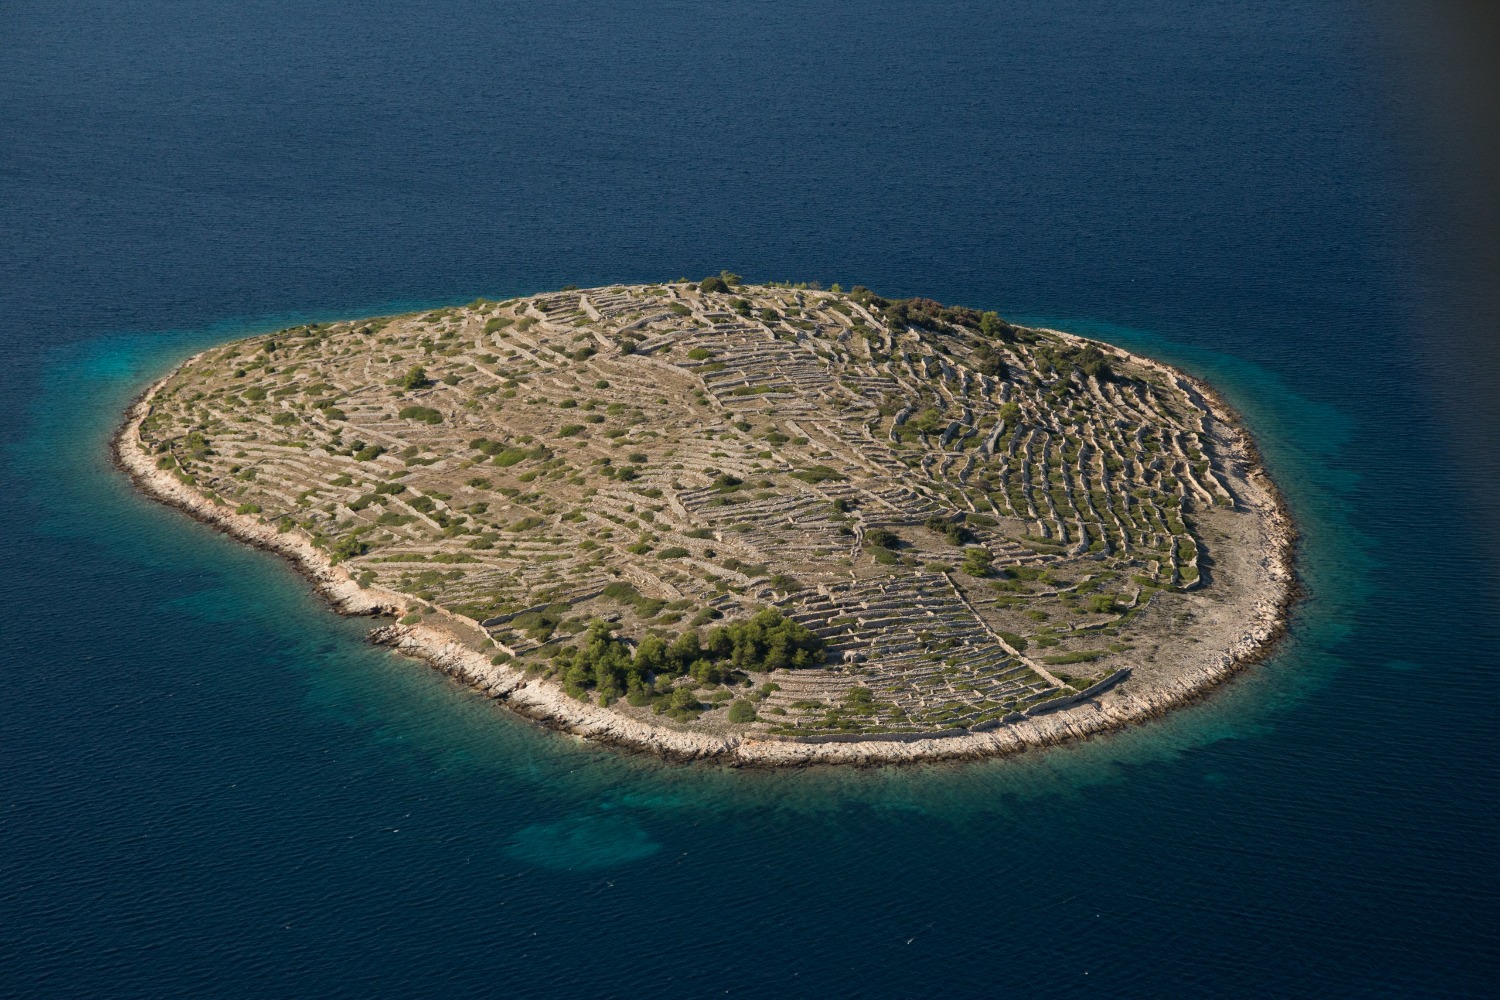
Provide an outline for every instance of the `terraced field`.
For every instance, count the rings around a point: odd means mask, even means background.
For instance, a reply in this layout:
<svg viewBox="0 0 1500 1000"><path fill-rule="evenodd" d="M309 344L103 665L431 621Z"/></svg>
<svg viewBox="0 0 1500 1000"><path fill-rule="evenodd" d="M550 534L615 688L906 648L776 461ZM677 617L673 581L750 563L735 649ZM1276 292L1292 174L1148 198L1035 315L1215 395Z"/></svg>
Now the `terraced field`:
<svg viewBox="0 0 1500 1000"><path fill-rule="evenodd" d="M1236 596L1215 593L1214 564L1243 562L1262 531L1241 499L1252 457L1244 440L1178 372L1066 334L1015 327L992 314L852 290L740 284L722 279L567 291L400 316L297 327L208 350L181 369L156 393L139 433L159 465L225 509L307 537L367 589L400 595L406 620L467 622L488 656L552 679L575 697L666 725L780 738L986 730L1098 695L1142 669L1166 669L1196 640L1190 623ZM767 640L726 629L769 608Z"/></svg>

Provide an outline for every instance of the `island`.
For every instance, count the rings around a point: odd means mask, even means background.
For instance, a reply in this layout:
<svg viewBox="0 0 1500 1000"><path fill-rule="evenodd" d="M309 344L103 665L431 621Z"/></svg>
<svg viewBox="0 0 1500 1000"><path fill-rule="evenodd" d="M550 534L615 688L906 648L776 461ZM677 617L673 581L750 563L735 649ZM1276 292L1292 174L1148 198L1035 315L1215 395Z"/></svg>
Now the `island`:
<svg viewBox="0 0 1500 1000"><path fill-rule="evenodd" d="M1061 331L1020 327L991 312L809 284L749 284L728 272L701 280L577 289L391 316L302 325L221 345L189 358L135 401L115 442L118 461L145 492L245 541L288 556L342 613L390 616L371 638L433 664L522 714L560 730L677 759L712 759L738 765L893 762L1000 755L1124 727L1195 699L1267 652L1283 630L1295 590L1293 526L1243 424L1208 386L1165 364Z"/></svg>

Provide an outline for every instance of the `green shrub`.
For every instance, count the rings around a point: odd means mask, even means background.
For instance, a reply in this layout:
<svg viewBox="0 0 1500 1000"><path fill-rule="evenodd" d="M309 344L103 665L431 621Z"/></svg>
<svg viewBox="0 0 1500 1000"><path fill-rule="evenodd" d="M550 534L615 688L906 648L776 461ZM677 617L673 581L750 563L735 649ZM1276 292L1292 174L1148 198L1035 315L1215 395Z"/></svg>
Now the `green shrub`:
<svg viewBox="0 0 1500 1000"><path fill-rule="evenodd" d="M668 603L662 600L644 597L630 582L616 581L606 586L603 592L604 596L628 605L632 606L641 617L650 618L657 614Z"/></svg>
<svg viewBox="0 0 1500 1000"><path fill-rule="evenodd" d="M469 447L479 451L486 455L491 456L497 455L504 451L506 446L502 442L494 441L484 437L480 437L469 441Z"/></svg>
<svg viewBox="0 0 1500 1000"><path fill-rule="evenodd" d="M705 607L696 613L690 621L691 627L698 627L712 621L723 617L723 613L717 609L712 607Z"/></svg>
<svg viewBox="0 0 1500 1000"><path fill-rule="evenodd" d="M926 408L917 417L910 421L910 425L916 430L929 434L937 433L946 425L941 411L934 408Z"/></svg>
<svg viewBox="0 0 1500 1000"><path fill-rule="evenodd" d="M721 276L711 276L705 278L699 282L699 291L705 293L728 293L729 287Z"/></svg>
<svg viewBox="0 0 1500 1000"><path fill-rule="evenodd" d="M691 714L703 709L701 705L691 687L685 686L675 687L667 700L668 711L676 718L695 717Z"/></svg>
<svg viewBox="0 0 1500 1000"><path fill-rule="evenodd" d="M981 546L966 548L961 571L970 576L980 578L989 576L993 571L991 563L992 556L988 549Z"/></svg>
<svg viewBox="0 0 1500 1000"><path fill-rule="evenodd" d="M973 534L959 522L940 514L932 514L925 520L924 526L933 532L943 535L950 544L957 546L963 545L974 540Z"/></svg>
<svg viewBox="0 0 1500 1000"><path fill-rule="evenodd" d="M402 419L418 420L430 424L437 424L443 421L442 414L437 410L422 406L413 405L401 409L397 415Z"/></svg>
<svg viewBox="0 0 1500 1000"><path fill-rule="evenodd" d="M846 477L832 468L825 465L815 465L807 469L791 473L792 477L810 484L816 484L828 481L843 481Z"/></svg>
<svg viewBox="0 0 1500 1000"><path fill-rule="evenodd" d="M1014 328L1002 320L998 314L992 311L983 313L980 318L980 331L987 339L1014 340Z"/></svg>
<svg viewBox="0 0 1500 1000"><path fill-rule="evenodd" d="M356 536L346 536L338 539L331 548L329 552L331 562L336 564L347 559L363 555L369 550L369 545Z"/></svg>
<svg viewBox="0 0 1500 1000"><path fill-rule="evenodd" d="M736 724L746 724L756 721L757 717L756 710L751 702L741 699L733 702L728 711L728 722Z"/></svg>
<svg viewBox="0 0 1500 1000"><path fill-rule="evenodd" d="M533 453L527 449L511 447L504 450L494 456L492 460L495 465L502 467L511 467L531 457Z"/></svg>
<svg viewBox="0 0 1500 1000"><path fill-rule="evenodd" d="M1023 651L1027 648L1028 642L1026 637L1020 635L1009 631L1000 630L996 633L1017 651Z"/></svg>
<svg viewBox="0 0 1500 1000"><path fill-rule="evenodd" d="M1072 355L1070 359L1082 374L1093 376L1101 380L1107 380L1112 377L1113 371L1109 360L1095 344L1087 344Z"/></svg>
<svg viewBox="0 0 1500 1000"><path fill-rule="evenodd" d="M1120 611L1116 604L1116 595L1108 593L1095 593L1087 595L1085 606L1090 612L1097 614L1111 614Z"/></svg>

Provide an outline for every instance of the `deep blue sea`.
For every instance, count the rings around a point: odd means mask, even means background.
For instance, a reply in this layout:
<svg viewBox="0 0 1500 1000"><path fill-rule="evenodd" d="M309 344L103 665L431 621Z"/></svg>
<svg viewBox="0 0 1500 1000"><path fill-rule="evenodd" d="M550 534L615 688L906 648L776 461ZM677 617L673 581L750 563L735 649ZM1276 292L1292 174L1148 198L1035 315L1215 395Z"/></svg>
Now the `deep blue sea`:
<svg viewBox="0 0 1500 1000"><path fill-rule="evenodd" d="M1496 334L1478 300L1495 277L1466 270L1465 209L1410 52L1412 24L1372 0L1016 0L1012 2L470 2L14 0L0 7L0 997L140 997L1342 997L1492 996L1500 982L1496 656L1500 643L1495 429L1467 405L1500 393L1481 379ZM132 395L194 349L278 325L553 289L716 273L726 267L754 279L818 280L967 304L1094 335L1173 361L1213 381L1248 418L1300 524L1307 596L1279 653L1200 705L1107 739L1003 761L900 769L763 772L665 764L544 732L427 668L365 644L369 621L339 619L284 565L138 496L110 464L106 441Z"/></svg>

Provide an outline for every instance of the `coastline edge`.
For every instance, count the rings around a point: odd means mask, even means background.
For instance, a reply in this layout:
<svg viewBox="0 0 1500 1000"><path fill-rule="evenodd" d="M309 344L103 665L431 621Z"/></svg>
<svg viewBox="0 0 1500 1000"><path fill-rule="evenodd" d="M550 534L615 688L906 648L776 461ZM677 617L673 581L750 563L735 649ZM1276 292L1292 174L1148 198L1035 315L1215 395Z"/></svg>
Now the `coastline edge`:
<svg viewBox="0 0 1500 1000"><path fill-rule="evenodd" d="M735 766L795 766L817 764L877 765L995 757L1054 746L1138 724L1203 698L1242 670L1266 658L1288 631L1291 608L1303 591L1294 568L1298 535L1280 490L1265 471L1262 456L1242 420L1212 387L1172 366L1128 352L1119 347L1061 331L1049 331L1077 341L1085 341L1186 382L1203 400L1212 416L1239 437L1247 458L1245 477L1267 496L1269 508L1256 512L1265 522L1269 545L1260 562L1277 595L1253 606L1244 632L1230 647L1177 679L1169 691L1121 692L1110 706L1083 695L1073 704L983 731L968 730L899 742L873 739L815 743L692 732L641 722L610 709L569 698L561 689L509 665L495 665L441 624L385 625L370 632L369 640L430 664L543 726L609 745L646 752L674 761L711 760ZM413 604L408 596L379 587L361 588L344 568L333 563L297 529L284 531L219 505L157 466L138 434L158 391L177 373L202 356L200 351L179 363L135 398L111 444L116 465L147 495L241 541L285 557L340 614L355 616L403 616ZM435 606L432 610L466 630L479 630L478 623Z"/></svg>

